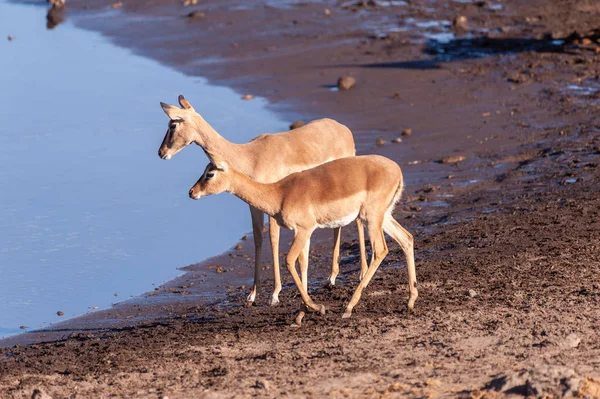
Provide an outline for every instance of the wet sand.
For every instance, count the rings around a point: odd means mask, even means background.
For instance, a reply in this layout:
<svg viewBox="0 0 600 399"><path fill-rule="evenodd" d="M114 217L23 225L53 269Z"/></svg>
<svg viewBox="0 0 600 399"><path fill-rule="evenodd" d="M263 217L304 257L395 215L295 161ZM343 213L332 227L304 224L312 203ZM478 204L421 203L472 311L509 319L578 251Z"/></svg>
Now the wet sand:
<svg viewBox="0 0 600 399"><path fill-rule="evenodd" d="M300 301L285 270L281 307L265 306L272 282L267 278L256 307L245 308L244 272L251 273L250 245L191 268L190 272L147 296L47 331L42 339L61 339L57 342L2 349L0 391L11 397L29 397L36 387L56 397L74 393L83 397L114 394L141 397L239 396L430 397L438 396L493 397L495 390L533 396L573 394L591 397L599 393L600 344L596 331L599 321L599 170L600 140L597 90L599 69L596 36L564 39L574 30L584 34L593 28L600 11L592 2L502 2L502 11L485 4L412 2L399 7L360 6L353 10L334 3L232 10L234 2L205 3L185 8L174 1L127 1L106 27L107 2L69 3L77 22L94 29L101 26L116 42L192 74L202 75L239 91L267 97L275 109L295 120L331 116L353 129L359 152L384 154L401 164L408 186L395 216L416 238L417 275L420 292L414 314L406 313L407 288L403 257L395 244L349 321L341 319L342 308L357 282L356 247L351 227L344 230L346 264L338 287L322 288L331 257L328 231L311 248L311 295L329 309L325 316L310 314L301 329L289 328ZM457 33L458 40L429 47L421 41L426 30L389 33L387 37L367 26L384 26L383 21L452 21L457 14L468 16L468 32ZM198 301L203 291L197 280L210 273L221 280L224 299L211 305ZM347 92L329 90L341 74L355 76L358 84ZM448 155L464 155L465 160L456 164L435 162ZM185 14L196 8L205 12L204 18L186 19ZM481 40L465 42L470 31ZM28 334L21 344L41 336ZM400 136L407 127L413 130L411 136ZM215 265L228 271L218 274Z"/></svg>

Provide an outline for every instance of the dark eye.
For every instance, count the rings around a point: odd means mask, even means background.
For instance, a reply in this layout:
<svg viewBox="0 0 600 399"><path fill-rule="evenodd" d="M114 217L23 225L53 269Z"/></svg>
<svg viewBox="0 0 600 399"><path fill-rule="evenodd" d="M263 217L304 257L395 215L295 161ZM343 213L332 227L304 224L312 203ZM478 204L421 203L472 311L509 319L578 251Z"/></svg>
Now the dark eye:
<svg viewBox="0 0 600 399"><path fill-rule="evenodd" d="M171 124L169 127L170 130L173 131L175 130L176 126L176 124Z"/></svg>
<svg viewBox="0 0 600 399"><path fill-rule="evenodd" d="M208 172L210 173L206 173L208 174L206 175L208 179L210 179L214 177L214 172Z"/></svg>

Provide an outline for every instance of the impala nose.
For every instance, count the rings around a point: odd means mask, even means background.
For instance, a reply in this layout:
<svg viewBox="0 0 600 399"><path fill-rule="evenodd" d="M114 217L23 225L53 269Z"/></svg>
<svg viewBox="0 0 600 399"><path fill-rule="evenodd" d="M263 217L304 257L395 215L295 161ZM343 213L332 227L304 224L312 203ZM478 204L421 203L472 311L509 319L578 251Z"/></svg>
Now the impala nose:
<svg viewBox="0 0 600 399"><path fill-rule="evenodd" d="M193 188L189 190L189 197L193 199L194 199L193 190Z"/></svg>

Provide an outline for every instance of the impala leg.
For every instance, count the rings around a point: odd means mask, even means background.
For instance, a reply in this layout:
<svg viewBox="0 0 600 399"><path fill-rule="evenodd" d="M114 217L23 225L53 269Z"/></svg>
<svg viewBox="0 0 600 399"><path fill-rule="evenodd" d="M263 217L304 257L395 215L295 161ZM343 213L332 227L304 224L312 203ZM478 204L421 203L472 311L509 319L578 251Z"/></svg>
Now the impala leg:
<svg viewBox="0 0 600 399"><path fill-rule="evenodd" d="M300 266L302 283L304 289L308 294L308 278L307 274L308 268L308 261L310 245L310 239L306 241L305 246L299 255L298 261ZM303 308L296 317L295 322L298 327L301 326L305 313Z"/></svg>
<svg viewBox="0 0 600 399"><path fill-rule="evenodd" d="M323 314L325 313L325 306L315 304L309 296L304 287L304 284L297 272L295 265L296 261L306 246L312 232L304 230L295 231L295 237L286 259L287 267L301 295L304 304L310 308Z"/></svg>
<svg viewBox="0 0 600 399"><path fill-rule="evenodd" d="M377 223L369 223L368 228L369 236L373 250L373 254L370 265L365 276L360 282L353 295L342 318L351 318L352 310L359 300L364 289L368 284L382 261L388 253L388 249L383 232L382 226L382 222Z"/></svg>
<svg viewBox="0 0 600 399"><path fill-rule="evenodd" d="M406 258L408 275L410 296L407 309L412 310L415 302L418 297L418 291L416 287L416 283L417 285L414 257L414 239L411 233L404 229L391 215L387 215L384 221L383 228L385 232L398 242L404 253Z"/></svg>
<svg viewBox="0 0 600 399"><path fill-rule="evenodd" d="M282 288L280 272L279 253L278 249L279 247L280 227L277 222L274 218L270 217L269 220L270 240L273 257L274 290L272 295L271 302L271 306L279 305L279 300L278 296Z"/></svg>
<svg viewBox="0 0 600 399"><path fill-rule="evenodd" d="M335 280L339 273L339 266L340 250L341 232L341 228L333 228L334 239L333 258L332 268L329 283L330 286L335 286Z"/></svg>
<svg viewBox="0 0 600 399"><path fill-rule="evenodd" d="M260 272L262 260L263 229L264 225L264 212L250 206L251 217L252 219L253 235L255 247L255 264L253 288L247 299L248 304L251 305L254 303L260 284Z"/></svg>
<svg viewBox="0 0 600 399"><path fill-rule="evenodd" d="M360 218L356 219L358 233L360 253L361 265L361 269L359 278L362 280L366 274L368 267L365 243L364 224Z"/></svg>

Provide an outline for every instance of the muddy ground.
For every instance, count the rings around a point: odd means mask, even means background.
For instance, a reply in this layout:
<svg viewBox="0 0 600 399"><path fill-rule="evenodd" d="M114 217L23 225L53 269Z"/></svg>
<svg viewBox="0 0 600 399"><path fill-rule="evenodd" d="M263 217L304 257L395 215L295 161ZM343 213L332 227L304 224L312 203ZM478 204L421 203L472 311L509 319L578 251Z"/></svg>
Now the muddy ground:
<svg viewBox="0 0 600 399"><path fill-rule="evenodd" d="M415 235L419 297L412 315L405 310L408 294L403 256L395 244L349 320L341 320L342 309L357 282L357 245L346 228L343 273L336 288L323 287L331 258L330 243L325 237L312 245L310 258L311 296L328 307L327 315L309 314L300 329L290 327L300 302L286 271L280 307L265 306L271 281L265 281L261 299L252 309L244 306L247 287L226 283L228 273L220 273L226 298L202 307L190 299L202 284L186 284L202 266L161 289L162 301L139 319L133 316L152 296L87 329L63 327L61 334L45 335L58 341L8 347L0 351L0 397L182 397L445 397L562 396L600 397L600 204L599 33L600 8L593 1L413 2L386 7L383 2L361 2L355 6L334 2L236 8L237 1L205 2L186 8L174 1L125 1L116 22L101 29L119 43L191 73L203 74L246 93L267 96L278 111L305 119L326 115L342 121L354 130L360 153L380 152L400 162L409 185L394 216ZM86 13L88 27L96 29L109 2L71 2L73 18ZM248 270L252 259L234 252L216 260L234 275L238 266ZM357 85L345 93L328 89L344 73L356 77ZM467 16L467 28L415 23L430 21L451 21L458 15ZM448 155L465 156L465 161L450 164L435 162ZM428 41L432 34L456 34L446 43ZM185 18L192 8L205 12L204 17ZM412 136L400 136L405 128L412 128ZM414 24L410 30L391 29L408 24ZM378 136L386 143L375 146Z"/></svg>

